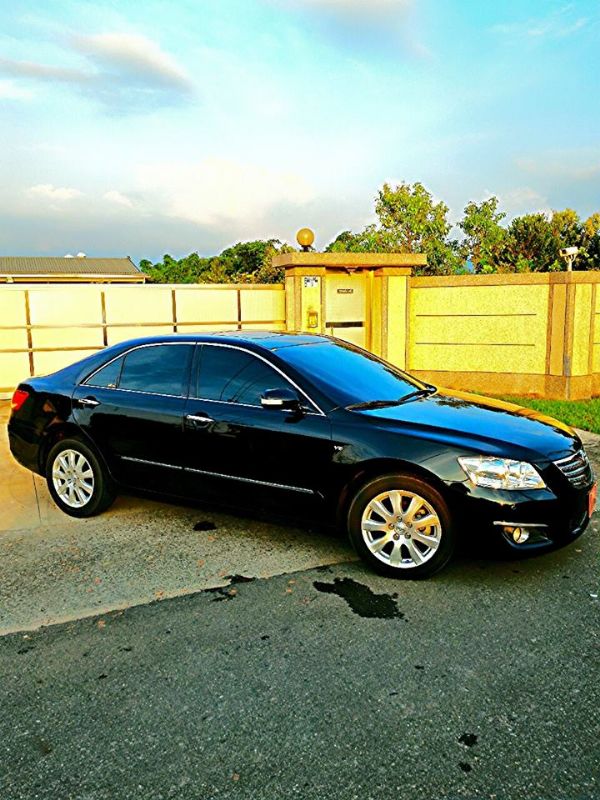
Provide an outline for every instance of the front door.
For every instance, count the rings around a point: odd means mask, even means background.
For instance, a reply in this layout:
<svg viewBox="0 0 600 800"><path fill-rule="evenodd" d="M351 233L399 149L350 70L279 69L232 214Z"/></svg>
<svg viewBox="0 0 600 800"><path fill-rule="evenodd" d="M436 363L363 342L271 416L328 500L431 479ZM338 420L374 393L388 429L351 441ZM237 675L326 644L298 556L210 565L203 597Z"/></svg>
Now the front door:
<svg viewBox="0 0 600 800"><path fill-rule="evenodd" d="M317 496L327 477L333 453L330 421L299 391L303 409L299 412L265 408L261 404L261 396L265 390L281 388L298 390L281 372L262 357L237 346L204 344L199 350L199 356L185 413L186 462L191 488L201 492L206 485L216 480L233 496L237 493L247 496L247 490L287 495Z"/></svg>

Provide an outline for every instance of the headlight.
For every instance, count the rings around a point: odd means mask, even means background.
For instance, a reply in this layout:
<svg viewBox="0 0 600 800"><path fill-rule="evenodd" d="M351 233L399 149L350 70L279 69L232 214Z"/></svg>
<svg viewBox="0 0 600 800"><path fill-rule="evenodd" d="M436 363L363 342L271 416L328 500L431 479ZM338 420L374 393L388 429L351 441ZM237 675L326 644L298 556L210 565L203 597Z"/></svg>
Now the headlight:
<svg viewBox="0 0 600 800"><path fill-rule="evenodd" d="M484 456L476 456L472 457L459 457L458 460L462 468L475 485L494 489L517 490L538 489L545 488L545 483L536 469L530 463L506 459Z"/></svg>

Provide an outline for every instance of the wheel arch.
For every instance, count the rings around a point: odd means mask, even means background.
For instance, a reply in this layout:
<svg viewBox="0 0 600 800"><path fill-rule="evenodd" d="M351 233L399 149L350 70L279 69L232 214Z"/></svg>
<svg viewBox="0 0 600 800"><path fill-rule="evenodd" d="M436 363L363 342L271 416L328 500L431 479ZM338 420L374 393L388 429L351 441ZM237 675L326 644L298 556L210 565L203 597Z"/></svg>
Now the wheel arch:
<svg viewBox="0 0 600 800"><path fill-rule="evenodd" d="M445 501L449 502L447 488L443 481L434 473L418 465L400 459L390 458L377 458L358 464L340 492L336 508L336 522L339 527L343 527L353 498L360 489L371 480L388 474L399 473L404 473L423 480L439 491Z"/></svg>
<svg viewBox="0 0 600 800"><path fill-rule="evenodd" d="M73 422L66 421L58 423L47 430L39 452L39 474L45 475L48 456L53 446L63 439L72 438L80 439L85 445L93 451L96 456L102 463L111 477L113 477L109 466L102 452L84 431L77 425Z"/></svg>

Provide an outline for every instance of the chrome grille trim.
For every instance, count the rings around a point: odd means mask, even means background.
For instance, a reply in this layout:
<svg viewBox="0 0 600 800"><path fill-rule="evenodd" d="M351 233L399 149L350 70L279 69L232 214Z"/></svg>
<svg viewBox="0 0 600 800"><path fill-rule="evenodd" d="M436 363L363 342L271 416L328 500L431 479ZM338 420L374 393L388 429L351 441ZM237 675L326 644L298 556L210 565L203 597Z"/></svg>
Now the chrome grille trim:
<svg viewBox="0 0 600 800"><path fill-rule="evenodd" d="M583 448L572 455L553 462L576 488L582 488L592 482L593 474L591 466L585 450Z"/></svg>

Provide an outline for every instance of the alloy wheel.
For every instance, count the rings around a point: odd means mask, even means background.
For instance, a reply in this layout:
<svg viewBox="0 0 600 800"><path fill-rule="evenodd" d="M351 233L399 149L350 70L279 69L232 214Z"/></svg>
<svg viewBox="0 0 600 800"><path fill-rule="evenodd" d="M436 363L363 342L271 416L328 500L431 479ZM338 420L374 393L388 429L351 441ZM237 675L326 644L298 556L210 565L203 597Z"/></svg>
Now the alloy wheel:
<svg viewBox="0 0 600 800"><path fill-rule="evenodd" d="M433 506L424 498L417 493L405 490L388 490L374 497L367 505L362 515L361 526L363 539L371 554L388 566L401 569L408 569L420 566L430 560L436 553L440 545L442 534L441 522Z"/></svg>
<svg viewBox="0 0 600 800"><path fill-rule="evenodd" d="M89 502L94 492L94 475L92 467L86 457L81 453L71 448L60 452L54 460L52 468L52 482L59 498L67 505L72 508L81 508Z"/></svg>

